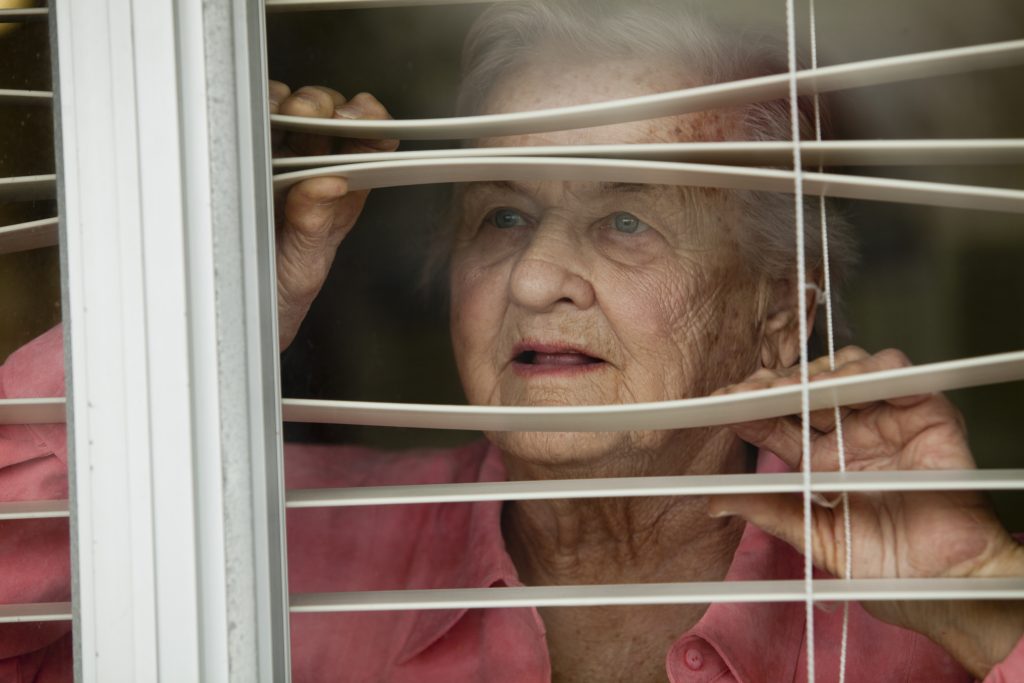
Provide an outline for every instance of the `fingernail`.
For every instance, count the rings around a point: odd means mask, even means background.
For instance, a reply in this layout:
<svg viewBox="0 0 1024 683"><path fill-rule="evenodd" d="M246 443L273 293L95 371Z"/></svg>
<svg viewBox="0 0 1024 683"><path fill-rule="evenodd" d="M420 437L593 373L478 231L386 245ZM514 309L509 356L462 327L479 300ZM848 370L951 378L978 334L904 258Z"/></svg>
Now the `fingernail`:
<svg viewBox="0 0 1024 683"><path fill-rule="evenodd" d="M359 119L362 113L358 108L345 104L347 105L342 105L335 108L335 114L340 117L347 119Z"/></svg>
<svg viewBox="0 0 1024 683"><path fill-rule="evenodd" d="M735 513L725 510L717 510L715 511L710 511L709 515L714 518L717 518L731 516Z"/></svg>

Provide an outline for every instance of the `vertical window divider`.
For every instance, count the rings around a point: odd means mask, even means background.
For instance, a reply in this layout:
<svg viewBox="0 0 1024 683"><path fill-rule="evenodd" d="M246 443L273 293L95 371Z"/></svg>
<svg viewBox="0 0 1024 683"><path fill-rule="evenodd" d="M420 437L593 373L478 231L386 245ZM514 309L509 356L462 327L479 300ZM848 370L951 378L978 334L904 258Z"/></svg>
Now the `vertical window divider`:
<svg viewBox="0 0 1024 683"><path fill-rule="evenodd" d="M278 352L263 3L235 0L53 0L51 16L56 80L55 128L57 133L67 375L76 681L283 681L290 680Z"/></svg>

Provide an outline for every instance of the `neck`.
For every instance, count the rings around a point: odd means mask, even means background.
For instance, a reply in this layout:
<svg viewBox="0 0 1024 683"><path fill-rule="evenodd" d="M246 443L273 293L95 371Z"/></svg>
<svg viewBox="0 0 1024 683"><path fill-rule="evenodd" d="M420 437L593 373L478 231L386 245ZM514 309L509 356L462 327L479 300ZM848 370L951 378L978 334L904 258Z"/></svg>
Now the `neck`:
<svg viewBox="0 0 1024 683"><path fill-rule="evenodd" d="M711 518L706 514L707 497L693 496L674 496L524 501L507 503L503 512L504 535L521 580L528 585L571 585L636 582L670 582L720 580L727 571L744 526L736 518ZM745 448L725 432L717 432L699 440L704 443L674 444L662 454L635 454L615 460L625 463L647 462L645 474L674 475L738 472L745 469ZM506 457L511 479L557 479L566 477L557 467L529 464L518 458ZM606 465L597 476L633 476L636 472L617 473ZM681 445L696 447L688 452L676 449Z"/></svg>

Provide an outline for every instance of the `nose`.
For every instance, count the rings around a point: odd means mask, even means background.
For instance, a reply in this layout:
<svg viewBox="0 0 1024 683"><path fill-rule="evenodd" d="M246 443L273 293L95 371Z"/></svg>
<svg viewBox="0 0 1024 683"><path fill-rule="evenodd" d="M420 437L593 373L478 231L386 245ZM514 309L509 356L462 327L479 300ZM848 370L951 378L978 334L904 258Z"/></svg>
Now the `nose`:
<svg viewBox="0 0 1024 683"><path fill-rule="evenodd" d="M512 270L510 278L510 294L512 301L525 308L539 312L549 311L560 303L568 303L580 309L586 309L593 305L596 297L592 284L584 272L580 246L576 243L567 227L542 223L536 229L527 247L520 255Z"/></svg>

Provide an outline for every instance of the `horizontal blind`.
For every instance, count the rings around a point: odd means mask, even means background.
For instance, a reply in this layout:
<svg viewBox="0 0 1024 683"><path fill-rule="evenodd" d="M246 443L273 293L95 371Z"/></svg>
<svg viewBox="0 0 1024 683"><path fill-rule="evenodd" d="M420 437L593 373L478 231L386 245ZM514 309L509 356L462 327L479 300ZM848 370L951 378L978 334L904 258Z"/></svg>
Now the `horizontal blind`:
<svg viewBox="0 0 1024 683"><path fill-rule="evenodd" d="M734 168L722 165L784 165L793 151L791 143L702 143L515 150L465 150L278 159L274 168L292 172L274 178L279 191L304 178L331 175L348 178L353 190L481 179L549 178L706 185L787 193L795 176L790 170ZM285 420L448 429L537 430L659 429L721 424L796 412L799 406L799 386L746 394L641 405L558 408L502 408L284 399ZM417 139L461 139L592 126L709 109L784 97L789 75L778 75L651 96L522 114L380 122L322 121L273 116L277 128L340 136ZM294 595L289 609L294 612L357 611L469 607L782 601L805 601L803 581L750 582L508 588ZM290 491L287 503L290 508L637 495L710 495L735 492L799 492L800 474L777 474L403 486ZM934 364L865 376L815 382L809 390L812 409L1024 378L1024 351ZM887 58L804 71L796 76L801 95L1024 63L1024 40ZM1020 163L1024 140L868 140L800 143L806 165L957 164ZM1024 191L806 172L804 189L810 194L1024 213ZM816 600L957 599L1024 599L1024 580L879 580L814 580ZM810 489L818 493L846 491L1024 489L1024 470L989 471L812 473ZM0 401L0 422L55 422L64 406L58 401ZM448 4L393 0L267 0L271 11ZM69 611L61 605L0 606L0 622L67 619ZM3 504L0 520L67 515L66 501ZM48 93L0 90L0 102L46 103ZM0 252L7 235L43 234L48 226L23 224L0 233ZM32 192L40 180L12 179L10 192Z"/></svg>

